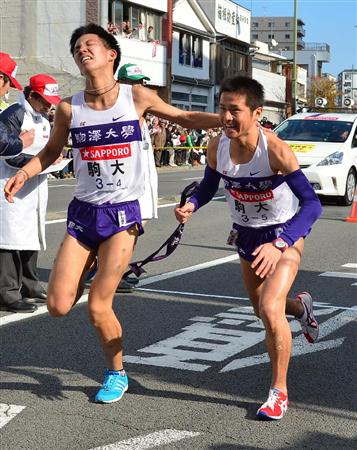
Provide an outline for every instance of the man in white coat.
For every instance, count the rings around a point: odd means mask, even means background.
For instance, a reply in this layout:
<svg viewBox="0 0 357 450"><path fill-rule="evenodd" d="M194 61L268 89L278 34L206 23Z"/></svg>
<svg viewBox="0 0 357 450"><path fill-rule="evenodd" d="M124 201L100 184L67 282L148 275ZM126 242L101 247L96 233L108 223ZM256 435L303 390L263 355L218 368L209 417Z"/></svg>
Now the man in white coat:
<svg viewBox="0 0 357 450"><path fill-rule="evenodd" d="M44 303L47 295L38 280L37 267L38 250L46 248L45 237L45 218L47 203L48 191L46 174L40 174L29 181L15 203L9 204L2 195L0 199L0 215L1 219L0 236L0 309L12 312L30 313L38 309L36 305L27 301L28 297ZM50 132L50 124L45 116L52 104L59 104L60 98L57 94L57 81L48 75L38 74L30 78L29 85L26 86L17 103L10 106L0 115L0 121L12 132L20 134L23 130L34 130L34 142L16 157L0 161L0 190L2 191L8 178L12 176L45 146L49 138Z"/></svg>

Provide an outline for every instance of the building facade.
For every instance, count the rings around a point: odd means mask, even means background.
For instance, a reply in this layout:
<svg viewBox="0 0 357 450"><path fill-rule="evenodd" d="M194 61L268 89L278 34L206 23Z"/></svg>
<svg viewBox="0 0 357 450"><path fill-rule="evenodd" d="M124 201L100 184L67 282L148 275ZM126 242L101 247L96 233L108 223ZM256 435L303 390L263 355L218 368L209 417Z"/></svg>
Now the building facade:
<svg viewBox="0 0 357 450"><path fill-rule="evenodd" d="M294 17L258 17L252 17L251 38L252 41L257 40L268 44L272 49L286 51L293 50L294 46ZM304 49L305 44L303 40L305 34L304 23L301 19L297 19L297 49L300 50Z"/></svg>
<svg viewBox="0 0 357 450"><path fill-rule="evenodd" d="M343 71L338 74L337 81L337 86L338 94L337 102L338 106L342 107L346 107L346 99L348 104L350 103L350 99L353 101L352 108L357 110L357 70L352 68L353 69L348 69Z"/></svg>
<svg viewBox="0 0 357 450"><path fill-rule="evenodd" d="M286 116L286 109L287 105L286 98L286 79L283 73L283 64L287 59L278 54L271 52L268 45L258 41L254 41L254 52L252 56L252 77L263 85L265 93L265 100L263 116L272 123L277 124L281 122Z"/></svg>
<svg viewBox="0 0 357 450"><path fill-rule="evenodd" d="M189 110L214 111L214 82L211 76L212 72L211 63L211 46L215 38L215 34L213 26L212 26L196 0L175 0L173 6L173 23L172 56L171 99L172 104L180 108Z"/></svg>

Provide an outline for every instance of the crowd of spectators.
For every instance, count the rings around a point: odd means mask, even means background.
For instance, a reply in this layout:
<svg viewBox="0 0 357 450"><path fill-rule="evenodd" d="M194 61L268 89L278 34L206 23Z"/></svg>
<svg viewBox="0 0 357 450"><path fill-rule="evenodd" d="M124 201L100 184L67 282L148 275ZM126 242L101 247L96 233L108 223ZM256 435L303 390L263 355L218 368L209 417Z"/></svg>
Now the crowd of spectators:
<svg viewBox="0 0 357 450"><path fill-rule="evenodd" d="M156 167L169 166L173 167L180 166L195 166L204 165L206 161L207 141L221 133L219 129L199 130L188 130L170 122L148 115L146 119L152 142Z"/></svg>
<svg viewBox="0 0 357 450"><path fill-rule="evenodd" d="M141 21L136 28L133 28L129 19L125 19L121 26L115 24L111 22L108 22L107 29L108 32L114 35L122 36L123 37L137 39L141 41L152 42L158 42L155 36L154 28L151 24L146 28Z"/></svg>

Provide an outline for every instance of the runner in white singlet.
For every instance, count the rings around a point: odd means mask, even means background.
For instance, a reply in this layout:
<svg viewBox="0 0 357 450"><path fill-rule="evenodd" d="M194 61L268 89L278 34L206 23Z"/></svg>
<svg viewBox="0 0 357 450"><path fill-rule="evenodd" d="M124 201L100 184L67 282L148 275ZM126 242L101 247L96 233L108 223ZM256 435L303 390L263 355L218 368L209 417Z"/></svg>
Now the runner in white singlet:
<svg viewBox="0 0 357 450"><path fill-rule="evenodd" d="M229 239L230 244L236 245L240 258L243 281L257 316L261 318L266 330L266 343L272 366L272 377L268 400L256 411L259 419L281 419L286 411L288 403L287 390L287 374L292 342L290 328L285 314L292 315L299 319L305 336L309 342L315 342L318 336L318 325L313 314L311 295L305 292L300 294L294 299L286 299L298 271L304 244L304 239L309 233L312 225L322 212L320 202L299 167L297 160L290 147L271 133L264 134L255 124L263 112L264 88L256 81L245 77L236 77L222 82L220 94L220 117L225 133L222 137L215 138L209 143L207 157L208 165L199 189L182 208L177 207L175 213L178 220L183 223L201 206L207 203L214 195L222 178L233 226Z"/></svg>
<svg viewBox="0 0 357 450"><path fill-rule="evenodd" d="M13 202L15 195L28 179L39 173L56 160L67 141L70 130L74 141L74 158L78 187L69 208L66 234L58 252L50 277L48 289L48 311L53 316L64 316L69 312L82 292L81 284L86 277L96 253L98 257L98 270L89 290L88 307L90 319L96 330L107 359L108 369L102 386L95 398L96 402L109 403L119 400L128 388L128 380L123 367L122 328L111 306L115 290L131 258L135 240L141 231L141 216L138 200L144 191L144 183L139 120L148 112L181 125L186 128L213 128L219 125L218 115L210 113L183 111L165 103L156 93L140 85L130 86L120 84L114 78L120 59L120 49L116 38L97 25L90 24L74 30L70 42L71 52L78 67L86 82L84 91L62 101L56 111L54 126L48 143L44 149L7 182L4 192L8 201Z"/></svg>

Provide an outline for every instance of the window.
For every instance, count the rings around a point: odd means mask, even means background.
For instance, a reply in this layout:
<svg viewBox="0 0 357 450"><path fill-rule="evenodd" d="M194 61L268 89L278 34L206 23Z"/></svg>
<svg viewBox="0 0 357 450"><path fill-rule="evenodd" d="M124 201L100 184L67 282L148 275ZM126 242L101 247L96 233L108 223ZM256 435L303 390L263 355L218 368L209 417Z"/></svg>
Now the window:
<svg viewBox="0 0 357 450"><path fill-rule="evenodd" d="M255 40L259 39L258 38L258 34L252 34L252 38Z"/></svg>
<svg viewBox="0 0 357 450"><path fill-rule="evenodd" d="M274 24L273 22L268 22L268 27L271 28L275 25Z"/></svg>
<svg viewBox="0 0 357 450"><path fill-rule="evenodd" d="M253 28L258 28L259 25L258 22L253 22L252 25Z"/></svg>
<svg viewBox="0 0 357 450"><path fill-rule="evenodd" d="M274 34L268 34L268 37L269 39L273 39L274 38Z"/></svg>
<svg viewBox="0 0 357 450"><path fill-rule="evenodd" d="M290 27L290 22L285 22L285 27L288 28Z"/></svg>
<svg viewBox="0 0 357 450"><path fill-rule="evenodd" d="M121 35L134 39L139 39L143 41L149 41L148 27L153 27L153 28L150 34L150 40L162 40L162 27L161 29L162 16L152 10L140 6L128 3L124 3L120 0L114 0L112 6L109 10L109 21L113 22L117 27ZM124 27L124 21L132 32L130 33L124 33L123 29Z"/></svg>
<svg viewBox="0 0 357 450"><path fill-rule="evenodd" d="M172 92L172 100L187 101L188 103L189 99L189 94L180 92Z"/></svg>
<svg viewBox="0 0 357 450"><path fill-rule="evenodd" d="M290 39L290 34L285 34L285 39Z"/></svg>
<svg viewBox="0 0 357 450"><path fill-rule="evenodd" d="M184 32L180 32L179 39L179 64L184 65L190 66L198 68L202 68L203 63L202 40L199 36L193 36L188 33Z"/></svg>
<svg viewBox="0 0 357 450"><path fill-rule="evenodd" d="M345 74L345 80L351 80L351 74Z"/></svg>
<svg viewBox="0 0 357 450"><path fill-rule="evenodd" d="M204 95L200 95L192 94L192 102L207 104L208 101L208 97Z"/></svg>

